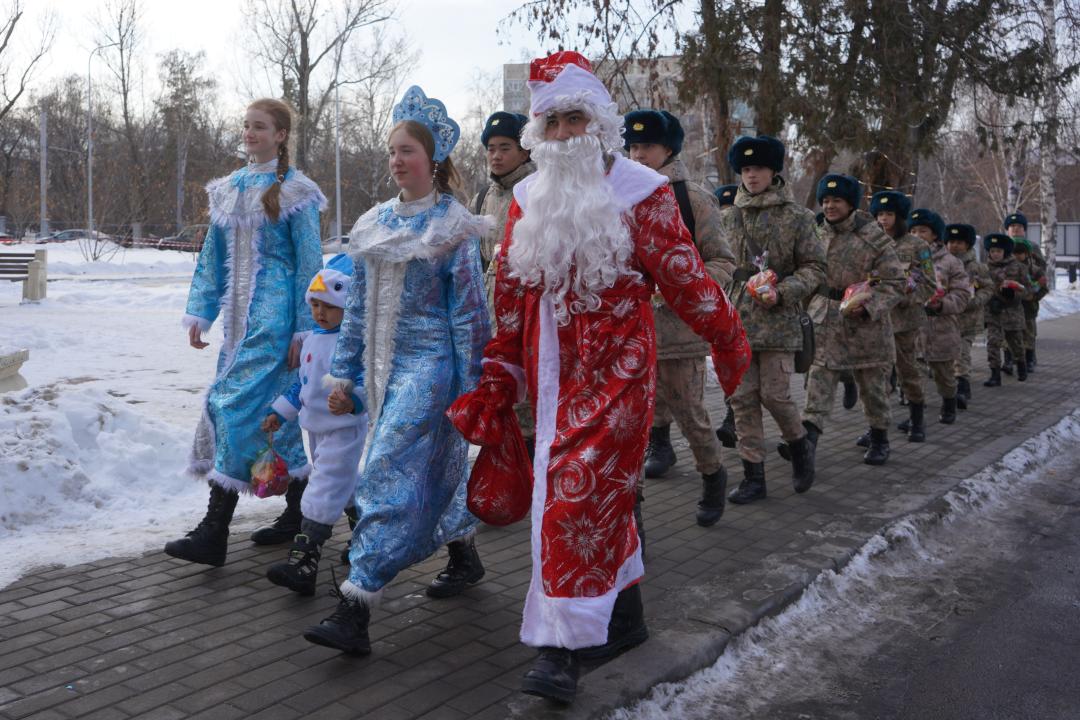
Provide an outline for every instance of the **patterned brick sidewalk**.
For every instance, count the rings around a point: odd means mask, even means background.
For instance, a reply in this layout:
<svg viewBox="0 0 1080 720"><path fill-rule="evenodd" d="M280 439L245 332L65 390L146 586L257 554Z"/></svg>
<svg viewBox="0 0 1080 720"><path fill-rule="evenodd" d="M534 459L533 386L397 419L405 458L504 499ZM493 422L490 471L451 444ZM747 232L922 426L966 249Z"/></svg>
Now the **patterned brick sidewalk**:
<svg viewBox="0 0 1080 720"><path fill-rule="evenodd" d="M644 588L650 642L583 676L577 703L567 711L518 693L518 684L534 653L517 642L520 611L530 574L527 523L507 529L484 529L477 538L488 576L459 598L437 601L423 595L427 582L446 562L441 555L401 575L388 589L372 624L373 655L358 660L306 643L299 633L332 611L330 571L322 570L320 595L303 599L268 583L264 568L283 557L284 548L259 548L235 534L227 566L216 570L186 564L157 553L37 572L0 591L0 717L7 719L246 718L423 718L428 719L594 717L643 695L657 682L680 679L715 660L731 636L794 599L820 571L837 567L889 520L918 509L1075 408L1080 387L1080 318L1079 314L1040 325L1040 366L1026 385L1007 377L1002 389L984 389L984 353L978 349L973 404L951 428L937 423L937 397L929 389L928 441L920 446L893 438L893 454L886 467L868 468L852 441L865 428L861 411L837 408L818 449L818 481L809 493L795 497L789 481L789 466L773 454L767 463L769 499L746 507L729 507L718 526L704 530L693 523L699 484L686 443L677 437L678 466L665 479L648 481L645 508L648 548ZM742 476L735 451L726 451L725 462L733 484ZM347 538L341 525L326 555L330 561ZM715 423L722 419L719 391L709 397ZM189 509L194 524L201 509Z"/></svg>

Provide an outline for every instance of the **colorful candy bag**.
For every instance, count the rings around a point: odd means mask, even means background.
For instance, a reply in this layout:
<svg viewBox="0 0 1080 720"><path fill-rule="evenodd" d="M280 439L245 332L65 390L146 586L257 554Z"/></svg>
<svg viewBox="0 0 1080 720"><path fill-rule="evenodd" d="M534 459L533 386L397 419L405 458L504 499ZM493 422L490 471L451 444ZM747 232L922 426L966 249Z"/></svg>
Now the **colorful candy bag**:
<svg viewBox="0 0 1080 720"><path fill-rule="evenodd" d="M259 453L251 469L251 488L254 495L261 498L286 494L290 478L287 465L283 458L273 450L273 434L268 432L268 447Z"/></svg>
<svg viewBox="0 0 1080 720"><path fill-rule="evenodd" d="M767 267L768 257L768 251L766 250L759 256L754 258L754 263L760 271L749 278L746 283L746 288L753 299L764 300L770 297L775 297L777 290L778 277L775 272Z"/></svg>
<svg viewBox="0 0 1080 720"><path fill-rule="evenodd" d="M841 313L847 315L852 315L865 305L871 298L873 293L871 280L864 280L855 283L846 288L841 300L840 309Z"/></svg>

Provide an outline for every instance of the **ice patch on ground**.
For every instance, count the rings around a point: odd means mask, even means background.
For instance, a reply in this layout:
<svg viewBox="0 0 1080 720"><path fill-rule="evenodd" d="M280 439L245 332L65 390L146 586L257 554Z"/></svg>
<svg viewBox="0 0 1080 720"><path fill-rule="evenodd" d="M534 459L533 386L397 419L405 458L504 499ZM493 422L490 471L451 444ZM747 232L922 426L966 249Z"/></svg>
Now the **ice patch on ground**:
<svg viewBox="0 0 1080 720"><path fill-rule="evenodd" d="M926 626L927 608L943 615L955 611L958 583L979 583L985 565L1007 551L1011 537L994 537L1004 513L1023 511L1032 487L1055 477L1061 482L1071 482L1079 457L1080 411L1075 411L1054 426L1029 440L945 495L941 504L894 522L870 539L840 572L824 571L789 608L776 616L764 620L733 640L715 664L682 682L657 685L646 699L608 715L612 720L745 718L758 717L778 705L799 706L844 693L844 676L861 673L860 660L873 654L901 629L918 633L931 633L934 625ZM840 717L823 711L820 717ZM1041 505L1034 512L1047 512Z"/></svg>

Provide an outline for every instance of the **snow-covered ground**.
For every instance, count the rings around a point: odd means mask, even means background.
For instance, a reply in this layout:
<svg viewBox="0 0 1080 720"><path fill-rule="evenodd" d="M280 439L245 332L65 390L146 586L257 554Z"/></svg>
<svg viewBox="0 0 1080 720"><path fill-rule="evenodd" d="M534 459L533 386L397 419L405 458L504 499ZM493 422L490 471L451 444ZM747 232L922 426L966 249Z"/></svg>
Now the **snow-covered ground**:
<svg viewBox="0 0 1080 720"><path fill-rule="evenodd" d="M0 283L0 347L30 349L30 358L20 371L28 386L15 391L0 386L0 588L33 566L56 563L73 564L119 554L135 554L155 548L191 528L205 509L206 487L182 475L192 434L198 418L201 396L212 374L221 337L219 324L209 333L210 348L200 352L189 347L180 324L195 258L191 253L138 249L118 252L107 261L86 262L77 243L19 247L48 249L48 299L40 304L20 305L21 283ZM242 498L236 515L237 540L249 528L281 511L283 500ZM1060 290L1044 302L1046 317L1080 311L1080 289Z"/></svg>

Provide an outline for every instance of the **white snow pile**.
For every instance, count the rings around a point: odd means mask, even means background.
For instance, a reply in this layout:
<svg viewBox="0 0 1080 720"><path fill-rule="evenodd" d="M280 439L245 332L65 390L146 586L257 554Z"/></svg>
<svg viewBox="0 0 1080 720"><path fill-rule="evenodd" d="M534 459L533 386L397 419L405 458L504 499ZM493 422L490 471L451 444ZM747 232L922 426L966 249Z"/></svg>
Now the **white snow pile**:
<svg viewBox="0 0 1080 720"><path fill-rule="evenodd" d="M1040 301L1039 320L1044 321L1080 312L1080 283L1068 284L1067 275L1059 271L1056 288Z"/></svg>
<svg viewBox="0 0 1080 720"><path fill-rule="evenodd" d="M925 628L928 617L939 619L954 606L958 583L979 583L1000 554L1022 540L1011 535L1004 519L1018 514L1037 515L1048 511L1033 488L1046 483L1071 483L1080 454L1080 413L1079 409L946 494L946 511L923 511L894 522L868 540L841 572L824 571L792 605L776 616L764 620L734 639L714 665L681 682L657 685L645 699L611 714L610 720L658 720L677 717L686 720L719 720L763 717L776 705L797 706L842 692L846 677L860 675L863 660L890 646L891 638L903 628Z"/></svg>

